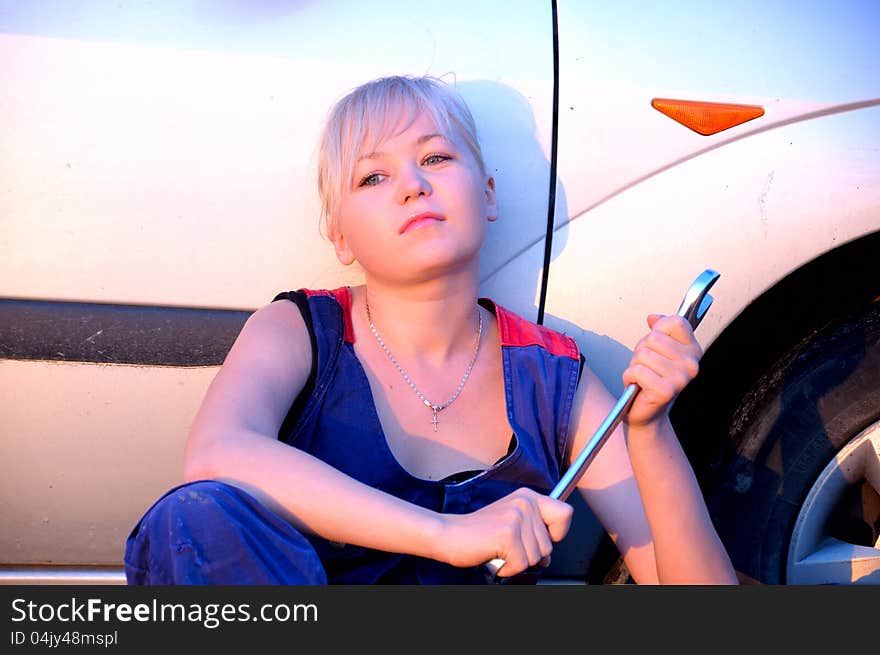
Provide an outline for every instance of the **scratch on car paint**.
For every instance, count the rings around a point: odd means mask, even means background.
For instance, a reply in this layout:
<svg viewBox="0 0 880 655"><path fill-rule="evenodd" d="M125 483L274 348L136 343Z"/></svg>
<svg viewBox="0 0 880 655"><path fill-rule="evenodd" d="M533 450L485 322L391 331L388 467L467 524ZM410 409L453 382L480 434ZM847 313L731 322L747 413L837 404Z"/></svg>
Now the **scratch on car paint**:
<svg viewBox="0 0 880 655"><path fill-rule="evenodd" d="M85 339L85 341L94 343L94 338L102 334L103 330L104 329L101 329L94 334L89 337Z"/></svg>
<svg viewBox="0 0 880 655"><path fill-rule="evenodd" d="M760 208L763 232L764 239L768 234L768 221L766 211L766 198L769 192L774 179L774 171L771 170L761 192L758 200Z"/></svg>

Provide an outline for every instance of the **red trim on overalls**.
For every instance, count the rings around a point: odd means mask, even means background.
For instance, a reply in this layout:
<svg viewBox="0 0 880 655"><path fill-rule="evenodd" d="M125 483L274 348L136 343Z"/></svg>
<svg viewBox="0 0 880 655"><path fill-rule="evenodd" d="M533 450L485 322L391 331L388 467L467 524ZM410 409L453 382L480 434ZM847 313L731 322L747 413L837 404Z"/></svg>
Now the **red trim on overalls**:
<svg viewBox="0 0 880 655"><path fill-rule="evenodd" d="M494 306L500 334L501 345L517 347L536 345L545 349L553 355L569 357L576 360L580 359L579 350L573 338L546 327L529 321L486 298L482 301L490 303Z"/></svg>
<svg viewBox="0 0 880 655"><path fill-rule="evenodd" d="M344 323L344 340L353 344L355 340L351 315L352 300L349 286L346 286L331 290L324 289L316 290L303 289L308 297L320 295L332 296L343 309Z"/></svg>
<svg viewBox="0 0 880 655"><path fill-rule="evenodd" d="M490 304L494 307L502 346L522 347L532 345L540 346L552 354L579 360L579 350L574 339L549 328L531 322L486 298L482 298L482 302ZM304 289L307 296L323 295L333 297L342 308L344 319L344 340L353 344L355 340L351 315L352 301L350 287L344 286L332 290L324 289L314 290Z"/></svg>

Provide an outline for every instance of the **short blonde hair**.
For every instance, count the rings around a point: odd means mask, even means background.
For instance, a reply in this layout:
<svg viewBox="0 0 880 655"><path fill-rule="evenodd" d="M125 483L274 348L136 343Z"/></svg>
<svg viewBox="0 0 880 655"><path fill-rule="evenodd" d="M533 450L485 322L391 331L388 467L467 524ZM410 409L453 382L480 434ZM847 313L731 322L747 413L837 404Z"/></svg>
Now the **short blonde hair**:
<svg viewBox="0 0 880 655"><path fill-rule="evenodd" d="M317 181L321 204L321 223L329 237L335 233L338 207L343 190L352 184L355 165L360 154L373 151L380 142L393 135L392 131L404 120L405 129L424 113L429 115L440 132L449 136L456 133L467 146L482 172L486 173L485 162L478 142L475 121L465 101L452 86L435 77L390 76L377 79L359 86L338 101L331 110L319 140Z"/></svg>

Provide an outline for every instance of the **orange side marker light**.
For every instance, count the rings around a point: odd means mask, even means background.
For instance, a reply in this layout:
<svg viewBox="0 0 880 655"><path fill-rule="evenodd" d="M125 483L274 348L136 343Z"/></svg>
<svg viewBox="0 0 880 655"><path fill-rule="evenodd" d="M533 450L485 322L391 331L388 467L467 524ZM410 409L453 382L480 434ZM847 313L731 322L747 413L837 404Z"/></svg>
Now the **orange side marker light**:
<svg viewBox="0 0 880 655"><path fill-rule="evenodd" d="M654 108L676 121L698 133L705 136L711 135L736 126L764 115L764 109L760 106L668 99L655 98L651 103Z"/></svg>

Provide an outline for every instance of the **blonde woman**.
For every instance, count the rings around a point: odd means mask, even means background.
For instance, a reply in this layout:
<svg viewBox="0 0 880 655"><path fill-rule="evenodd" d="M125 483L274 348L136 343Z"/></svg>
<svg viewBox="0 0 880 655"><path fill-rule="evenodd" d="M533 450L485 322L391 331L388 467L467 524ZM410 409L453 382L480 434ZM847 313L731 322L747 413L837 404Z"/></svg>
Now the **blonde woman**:
<svg viewBox="0 0 880 655"><path fill-rule="evenodd" d="M483 563L502 558L501 578L548 564L555 543L568 533L572 506L546 496L614 403L570 337L532 323L478 295L478 258L488 222L497 219L496 185L484 166L473 118L455 89L433 78L388 77L358 87L333 107L320 143L319 182L326 232L342 264L360 263L366 283L359 287L283 292L249 318L204 398L185 447L185 484L168 492L147 512L128 538L125 562L130 584L444 584L485 582ZM694 476L667 416L672 401L697 373L701 351L688 324L678 317L653 315L622 380L642 388L627 417L578 484L580 492L614 540L635 580L641 583L736 583L732 566L711 523Z"/></svg>

